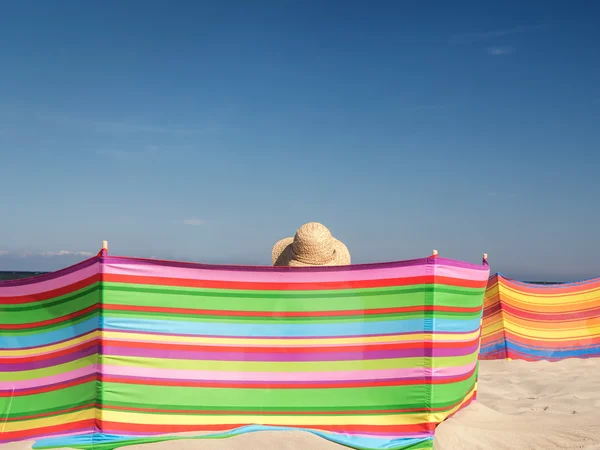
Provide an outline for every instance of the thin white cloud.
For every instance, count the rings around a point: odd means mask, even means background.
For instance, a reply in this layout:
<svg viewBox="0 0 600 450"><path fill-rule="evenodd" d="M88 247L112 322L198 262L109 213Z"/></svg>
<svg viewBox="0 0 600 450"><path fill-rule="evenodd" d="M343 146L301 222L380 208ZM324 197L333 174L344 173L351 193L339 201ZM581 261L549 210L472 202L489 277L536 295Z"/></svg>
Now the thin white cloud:
<svg viewBox="0 0 600 450"><path fill-rule="evenodd" d="M165 145L161 146L153 145L147 145L144 147L145 152L152 153L156 153L173 152L191 150L195 147L189 145Z"/></svg>
<svg viewBox="0 0 600 450"><path fill-rule="evenodd" d="M44 257L66 257L71 256L84 257L88 257L93 256L93 253L84 251L73 251L67 250L53 251L35 252L23 250L0 250L0 256L7 256L21 258L27 258L39 256Z"/></svg>
<svg viewBox="0 0 600 450"><path fill-rule="evenodd" d="M145 156L148 153L139 151L131 151L109 150L97 150L96 154L118 161L124 161L128 160L135 159Z"/></svg>
<svg viewBox="0 0 600 450"><path fill-rule="evenodd" d="M206 220L202 219L192 218L188 218L190 219L185 219L183 222L184 225L193 226L198 226L206 224Z"/></svg>
<svg viewBox="0 0 600 450"><path fill-rule="evenodd" d="M450 105L448 104L428 104L430 105L424 104L426 105L419 105L415 107L415 111L422 111L441 110L446 109L450 107Z"/></svg>
<svg viewBox="0 0 600 450"><path fill-rule="evenodd" d="M486 32L470 33L461 33L453 35L450 40L451 44L464 44L471 43L518 34L541 29L547 28L549 25L529 25L525 26L520 26L508 29L487 31Z"/></svg>
<svg viewBox="0 0 600 450"><path fill-rule="evenodd" d="M200 132L197 130L186 129L180 128L176 128L154 125L137 124L129 122L109 121L90 120L83 123L101 131L119 133L136 132L170 134L194 134Z"/></svg>
<svg viewBox="0 0 600 450"><path fill-rule="evenodd" d="M511 192L491 191L489 191L485 194L489 197L495 197L499 200L511 198L515 198L517 196L515 193Z"/></svg>
<svg viewBox="0 0 600 450"><path fill-rule="evenodd" d="M96 150L96 154L118 161L135 160L148 157L165 155L169 155L175 152L180 152L192 149L192 146L177 145L171 146L166 146L146 145L143 150L122 150L106 149Z"/></svg>
<svg viewBox="0 0 600 450"><path fill-rule="evenodd" d="M498 56L506 55L510 54L514 52L514 49L511 47L491 47L486 49L486 51L489 55Z"/></svg>
<svg viewBox="0 0 600 450"><path fill-rule="evenodd" d="M169 126L137 123L133 121L121 120L103 120L83 117L57 112L38 112L37 117L43 120L51 121L61 125L75 126L85 128L103 133L153 133L158 134L189 135L203 133L204 129L192 129L175 126Z"/></svg>
<svg viewBox="0 0 600 450"><path fill-rule="evenodd" d="M41 252L40 255L43 256L49 257L72 256L77 256L86 257L93 256L93 253L89 252L82 251L78 251L60 250L61 251L53 252Z"/></svg>

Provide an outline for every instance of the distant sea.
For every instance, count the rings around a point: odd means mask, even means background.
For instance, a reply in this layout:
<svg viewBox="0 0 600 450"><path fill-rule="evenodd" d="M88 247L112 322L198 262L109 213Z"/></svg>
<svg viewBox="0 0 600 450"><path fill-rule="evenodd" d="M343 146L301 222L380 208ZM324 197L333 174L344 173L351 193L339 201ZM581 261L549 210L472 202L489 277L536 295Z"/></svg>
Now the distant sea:
<svg viewBox="0 0 600 450"><path fill-rule="evenodd" d="M27 272L5 271L0 271L0 280L11 280L30 277L41 275L48 272Z"/></svg>

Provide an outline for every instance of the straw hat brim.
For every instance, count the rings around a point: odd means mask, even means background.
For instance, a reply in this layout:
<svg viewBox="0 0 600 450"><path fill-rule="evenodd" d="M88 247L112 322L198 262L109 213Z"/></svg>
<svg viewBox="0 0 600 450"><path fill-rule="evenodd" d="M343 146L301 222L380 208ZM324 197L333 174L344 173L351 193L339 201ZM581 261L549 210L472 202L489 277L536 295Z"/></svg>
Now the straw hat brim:
<svg viewBox="0 0 600 450"><path fill-rule="evenodd" d="M325 266L336 266L349 265L351 264L351 260L349 251L345 244L334 238L333 247L334 245L334 252L333 259L325 264L311 264L299 261L295 258L292 250L292 246L294 239L293 237L288 237L277 242L274 246L272 252L272 262L274 266L306 267Z"/></svg>

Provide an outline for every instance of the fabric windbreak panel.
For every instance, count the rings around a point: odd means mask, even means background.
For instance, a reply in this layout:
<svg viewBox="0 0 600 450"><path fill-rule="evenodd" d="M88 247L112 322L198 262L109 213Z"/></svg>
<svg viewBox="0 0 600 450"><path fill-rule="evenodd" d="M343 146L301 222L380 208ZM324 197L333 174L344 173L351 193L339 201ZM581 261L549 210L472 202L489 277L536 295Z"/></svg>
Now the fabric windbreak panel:
<svg viewBox="0 0 600 450"><path fill-rule="evenodd" d="M600 278L580 282L542 285L515 281L500 275L491 277L486 291L482 334L480 359L519 359L531 361L542 360L554 361L570 358L600 357Z"/></svg>
<svg viewBox="0 0 600 450"><path fill-rule="evenodd" d="M79 446L84 448L107 449L136 443L179 438L175 433L188 432L187 438L225 437L247 432L271 429L300 429L357 449L431 449L436 424L470 402L474 396L481 308L490 268L439 258L360 266L300 269L214 266L113 257L100 258L102 278L101 355L98 388L98 412L89 416L92 432L62 430L59 437L38 429L36 448Z"/></svg>
<svg viewBox="0 0 600 450"><path fill-rule="evenodd" d="M93 258L61 271L31 278L0 282L0 443L64 434L89 434L94 432L97 397L100 309L100 263L98 258Z"/></svg>

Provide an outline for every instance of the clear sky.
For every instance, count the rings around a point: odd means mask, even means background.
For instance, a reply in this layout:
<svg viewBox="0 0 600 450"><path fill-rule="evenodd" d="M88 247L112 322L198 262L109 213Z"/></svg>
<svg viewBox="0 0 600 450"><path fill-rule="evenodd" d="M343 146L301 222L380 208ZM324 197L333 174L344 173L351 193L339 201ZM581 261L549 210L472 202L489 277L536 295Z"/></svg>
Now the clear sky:
<svg viewBox="0 0 600 450"><path fill-rule="evenodd" d="M595 2L439 2L290 0L222 1L4 1L0 3L0 270L54 270L96 253L105 238L112 254L218 263L269 264L273 242L291 234L304 222L321 221L348 245L355 263L423 257L437 248L442 256L476 262L489 252L492 271L523 279L577 279L599 275L600 168L600 4Z"/></svg>

